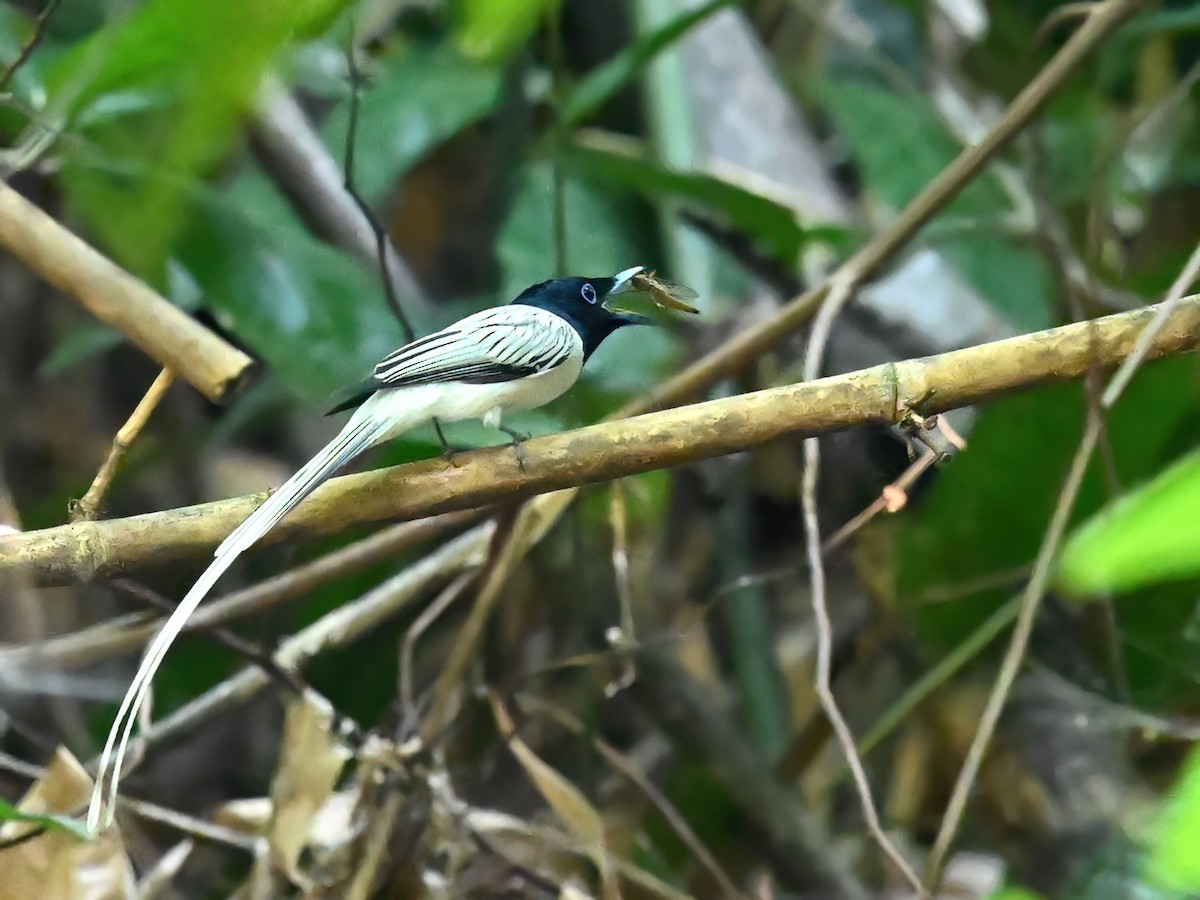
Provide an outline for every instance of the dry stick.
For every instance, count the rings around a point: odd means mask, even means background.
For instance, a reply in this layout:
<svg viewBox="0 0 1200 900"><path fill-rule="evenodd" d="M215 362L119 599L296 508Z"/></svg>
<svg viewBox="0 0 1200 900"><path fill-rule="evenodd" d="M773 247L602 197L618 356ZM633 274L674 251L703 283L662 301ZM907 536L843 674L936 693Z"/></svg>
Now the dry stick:
<svg viewBox="0 0 1200 900"><path fill-rule="evenodd" d="M413 687L413 661L416 643L432 625L458 598L476 576L474 572L465 572L445 587L435 600L424 609L406 631L401 645L399 681L399 694L406 721L415 722L417 717Z"/></svg>
<svg viewBox="0 0 1200 900"><path fill-rule="evenodd" d="M833 631L827 605L825 576L816 495L819 466L819 439L811 437L805 440L801 497L805 534L805 543L810 576L811 598L817 641L815 687L820 703L840 745L856 786L864 819L875 841L920 897L925 896L919 877L884 831L876 810L868 778L855 746L855 739L839 708L831 686ZM846 269L844 275L836 279L818 313L806 350L803 372L806 381L817 381L822 366L824 352L833 323L842 308L850 299L858 278L853 269Z"/></svg>
<svg viewBox="0 0 1200 900"><path fill-rule="evenodd" d="M821 549L822 554L827 554L839 547L868 522L881 512L894 510L889 500L889 494L901 493L906 494L919 478L941 458L940 454L927 448L900 476L883 489L880 496L831 535L823 543Z"/></svg>
<svg viewBox="0 0 1200 900"><path fill-rule="evenodd" d="M936 891L949 849L958 831L970 792L976 780L982 761L1024 657L1035 618L1042 599L1085 472L1102 433L1104 415L1111 410L1148 354L1156 336L1165 325L1173 311L1185 302L1182 295L1200 276L1200 249L1198 245L1171 287L1153 318L1136 340L1134 348L1111 380L1100 401L1101 415L1089 416L1083 437L1060 495L1037 557L1031 577L1021 598L1017 621L1012 638L955 785L927 864L924 883L932 891Z"/></svg>
<svg viewBox="0 0 1200 900"><path fill-rule="evenodd" d="M17 57L6 69L0 80L0 93L5 90L18 69L28 60L43 38L47 21L62 0L49 0L35 20L33 34L21 49Z"/></svg>
<svg viewBox="0 0 1200 900"><path fill-rule="evenodd" d="M779 387L610 422L527 441L522 469L507 446L460 454L455 467L435 459L330 480L265 538L264 543L339 533L352 526L397 519L410 519L613 479L745 450L786 435L810 436L869 423L898 423L911 409L927 416L1024 388L1083 376L1092 365L1115 366L1131 352L1147 323L1162 312L1157 306L955 351L886 365L811 382ZM38 584L62 584L127 574L144 565L160 566L195 558L213 547L263 501L263 494L121 519L79 523L0 537L0 571L25 568ZM1194 349L1200 339L1200 294L1177 304L1148 348L1157 356Z"/></svg>
<svg viewBox="0 0 1200 900"><path fill-rule="evenodd" d="M399 260L388 233L367 202L357 190L355 179L355 156L357 144L357 133L363 78L357 64L354 9L351 10L350 38L346 53L348 71L351 83L351 92L345 141L343 177L343 186L373 234L378 267L387 303L401 326L405 342L412 342L416 336L414 329L401 304L388 260ZM444 456L450 458L454 453L436 416L432 424Z"/></svg>
<svg viewBox="0 0 1200 900"><path fill-rule="evenodd" d="M492 527L489 522L447 543L430 555L372 589L357 599L341 606L282 642L274 654L275 663L285 669L300 669L316 655L357 640L406 607L409 603L463 571L472 570L482 564L486 551L486 539ZM261 669L253 666L224 681L154 725L141 735L139 743L144 748L162 743L185 733L210 718L248 700L269 684L269 679Z"/></svg>
<svg viewBox="0 0 1200 900"><path fill-rule="evenodd" d="M173 372L163 368L130 416L114 437L109 453L85 495L73 505L70 511L72 521L93 520L100 511L105 495L125 456L174 380Z"/></svg>
<svg viewBox="0 0 1200 900"><path fill-rule="evenodd" d="M158 363L184 379L213 402L223 402L246 381L253 369L254 361L175 306L143 282L131 276L7 185L0 184L0 242L31 270L62 291L74 297L92 314L124 335Z"/></svg>
<svg viewBox="0 0 1200 900"><path fill-rule="evenodd" d="M636 626L633 609L633 601L628 548L628 520L624 489L621 481L615 481L612 486L609 510L609 521L613 536L613 543L611 556L619 608L619 627L609 629L606 635L609 644L619 651L626 651L637 644ZM619 678L605 685L605 695L611 697L628 687L637 676L632 654L623 653L623 665Z"/></svg>
<svg viewBox="0 0 1200 900"><path fill-rule="evenodd" d="M426 519L391 526L375 534L253 586L230 594L202 605L188 622L185 631L223 624L307 595L324 583L391 559L417 545L433 540L451 530L471 524L485 514L486 509L445 514ZM74 632L50 638L34 646L20 645L0 648L0 668L50 664L57 669L90 665L119 654L136 651L158 632L165 620L134 613Z"/></svg>
<svg viewBox="0 0 1200 900"><path fill-rule="evenodd" d="M755 830L763 837L761 852L787 886L821 896L863 900L870 895L842 854L833 849L821 824L794 792L783 788L745 740L739 728L717 704L710 688L701 684L665 653L639 649L637 655L639 676L628 693L681 753L704 761Z"/></svg>
<svg viewBox="0 0 1200 900"><path fill-rule="evenodd" d="M675 806L633 762L614 747L595 735L590 735L592 746L611 768L640 790L666 821L683 843L709 873L727 898L735 900L744 896ZM530 694L519 694L514 698L520 708L528 712L547 716L577 737L589 735L589 730L580 719L565 708Z"/></svg>

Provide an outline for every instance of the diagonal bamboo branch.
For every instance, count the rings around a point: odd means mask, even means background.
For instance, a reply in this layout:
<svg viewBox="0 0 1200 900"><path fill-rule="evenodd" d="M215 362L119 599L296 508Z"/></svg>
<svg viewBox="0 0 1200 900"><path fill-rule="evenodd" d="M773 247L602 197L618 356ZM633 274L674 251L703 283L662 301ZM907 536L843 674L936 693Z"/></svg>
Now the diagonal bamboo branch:
<svg viewBox="0 0 1200 900"><path fill-rule="evenodd" d="M1081 377L1094 366L1113 367L1131 354L1144 328L1162 309L1155 306L943 354L895 363L808 383L790 385L601 424L529 441L524 445L523 470L507 446L460 455L454 467L436 459L331 480L265 538L269 542L309 539L369 523L418 518L627 476L745 450L787 435L810 436L873 422L896 423L910 410L927 415L975 403L1014 390ZM215 546L264 499L262 494L120 519L76 524L0 537L0 570L23 569L39 584L64 584L123 575L148 566L163 566L194 558ZM1200 294L1179 302L1146 351L1151 357L1193 350L1200 342Z"/></svg>
<svg viewBox="0 0 1200 900"><path fill-rule="evenodd" d="M12 188L0 182L0 244L40 277L74 298L94 316L120 332L162 366L188 382L213 402L221 402L235 392L252 373L255 361L188 315L141 281L127 273Z"/></svg>
<svg viewBox="0 0 1200 900"><path fill-rule="evenodd" d="M934 216L952 202L1004 147L1024 129L1085 58L1146 0L1105 0L1012 102L994 128L978 143L966 148L901 211L896 220L841 265L834 277L851 280L859 288L882 269ZM824 301L833 283L831 276L796 297L769 318L743 331L655 389L651 394L622 411L628 416L680 403L695 396L715 382L734 373L804 326Z"/></svg>

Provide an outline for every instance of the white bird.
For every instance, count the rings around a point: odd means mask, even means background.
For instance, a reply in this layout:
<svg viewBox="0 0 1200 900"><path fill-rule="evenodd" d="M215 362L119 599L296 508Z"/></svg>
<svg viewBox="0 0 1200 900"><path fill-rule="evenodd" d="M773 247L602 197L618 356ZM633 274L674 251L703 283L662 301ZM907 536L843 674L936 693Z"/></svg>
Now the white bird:
<svg viewBox="0 0 1200 900"><path fill-rule="evenodd" d="M333 412L358 407L338 435L290 478L230 534L215 551L215 557L151 641L123 699L103 750L87 817L88 828L94 832L111 824L121 770L135 721L165 655L195 609L230 565L330 476L368 448L435 419L445 422L477 418L518 438L500 422L504 412L534 409L560 396L576 382L586 361L608 335L625 325L650 323L650 319L607 306L606 298L625 289L643 267L637 266L610 277L557 279L532 286L507 305L482 311L395 350L376 365L371 377L351 390Z"/></svg>

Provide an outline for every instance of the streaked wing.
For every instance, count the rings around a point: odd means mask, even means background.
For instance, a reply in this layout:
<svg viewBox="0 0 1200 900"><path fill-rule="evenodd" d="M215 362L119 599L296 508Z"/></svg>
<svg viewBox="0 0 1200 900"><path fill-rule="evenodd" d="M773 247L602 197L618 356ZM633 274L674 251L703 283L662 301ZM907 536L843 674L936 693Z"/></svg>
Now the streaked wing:
<svg viewBox="0 0 1200 900"><path fill-rule="evenodd" d="M469 316L442 330L416 340L390 354L375 367L373 378L380 388L455 381L482 384L514 380L550 370L567 360L579 342L579 336L564 319L539 308L517 304L488 310Z"/></svg>

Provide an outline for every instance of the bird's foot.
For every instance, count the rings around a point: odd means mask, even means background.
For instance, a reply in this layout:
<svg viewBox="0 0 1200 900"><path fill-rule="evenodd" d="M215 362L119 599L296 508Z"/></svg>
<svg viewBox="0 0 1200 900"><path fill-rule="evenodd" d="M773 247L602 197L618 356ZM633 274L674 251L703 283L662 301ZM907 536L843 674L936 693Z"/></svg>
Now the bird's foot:
<svg viewBox="0 0 1200 900"><path fill-rule="evenodd" d="M526 470L525 462L526 456L522 444L524 441L529 439L529 434L518 431L507 427L501 424L496 427L511 437L511 445L519 468L523 474Z"/></svg>
<svg viewBox="0 0 1200 900"><path fill-rule="evenodd" d="M434 429L441 446L441 455L444 460L452 466L457 468L462 464L456 460L458 455L470 448L456 447L449 443L438 421L435 418L433 421Z"/></svg>

